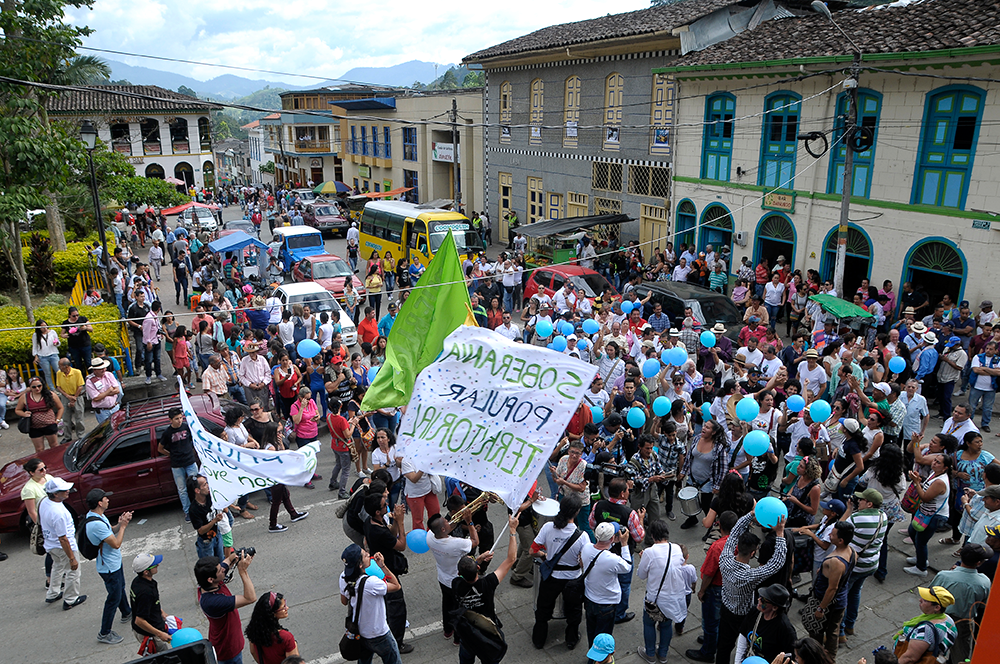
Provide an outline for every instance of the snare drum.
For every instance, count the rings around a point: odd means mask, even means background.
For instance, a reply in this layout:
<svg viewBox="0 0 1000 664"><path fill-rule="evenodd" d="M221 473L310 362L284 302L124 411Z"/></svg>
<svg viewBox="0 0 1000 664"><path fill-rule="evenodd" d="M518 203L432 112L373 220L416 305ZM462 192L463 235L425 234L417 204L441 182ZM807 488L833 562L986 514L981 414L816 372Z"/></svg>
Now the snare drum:
<svg viewBox="0 0 1000 664"><path fill-rule="evenodd" d="M559 502L551 498L544 498L532 503L533 518L536 534L545 523L552 521L559 511Z"/></svg>
<svg viewBox="0 0 1000 664"><path fill-rule="evenodd" d="M678 493L677 497L680 502L681 512L688 517L695 517L701 515L701 506L699 498L700 490L696 487L688 486L681 489Z"/></svg>

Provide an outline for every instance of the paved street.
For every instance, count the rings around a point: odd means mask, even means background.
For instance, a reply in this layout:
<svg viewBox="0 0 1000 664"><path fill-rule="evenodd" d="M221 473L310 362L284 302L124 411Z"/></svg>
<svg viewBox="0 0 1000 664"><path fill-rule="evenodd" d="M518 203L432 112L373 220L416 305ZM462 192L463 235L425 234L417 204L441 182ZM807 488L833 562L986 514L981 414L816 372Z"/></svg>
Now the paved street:
<svg viewBox="0 0 1000 664"><path fill-rule="evenodd" d="M233 533L236 546L256 546L258 554L249 570L258 594L273 590L284 594L291 610L284 624L296 637L301 654L310 662L328 664L340 661L338 646L345 613L338 596L337 579L343 568L339 554L349 543L334 512L337 502L321 481L315 490L291 488L292 499L298 510L310 510L310 517L279 534L267 533L267 502L261 492L251 498L260 508L252 522L238 519ZM137 646L127 625L115 627L127 640L116 646L101 645L96 641L105 592L92 561L82 561L82 591L89 596L87 603L67 613L58 604L44 605L43 559L28 552L26 535L4 535L0 548L11 556L0 565L7 597L0 608L0 662L116 664L134 659ZM157 577L163 609L184 619L186 624L207 633L207 623L197 606L193 568L196 558L193 529L184 522L178 503L138 512L127 530L123 550L126 564L142 550L165 555ZM857 633L841 650L840 661L852 664L879 645L888 645L903 621L920 613L912 590L919 580L902 573L903 558L913 550L902 545L898 527L891 531L890 575L884 586L871 579L866 583ZM409 664L457 660L457 649L442 638L439 593L432 554L408 554L410 573L402 578L408 609L412 642L417 650L402 658ZM531 646L532 591L504 583L497 596L498 610L511 648L504 661L513 664L543 661L565 663L583 661L586 651L584 642L570 653L562 642L562 621L552 622L549 643L542 655ZM640 618L616 628L617 661L639 661L635 649L641 643L643 582L634 580L630 607ZM671 659L682 660L685 649L695 647L700 630L700 605L695 598L684 635L673 637ZM679 520L671 523L672 541L686 544L691 552L691 563L699 566L704 556L701 527L682 532ZM12 428L0 437L0 452L5 461L29 454L31 447L27 439ZM938 544L935 537L930 547L932 571L952 566L951 548ZM333 464L325 431L321 431L320 473L328 477ZM344 240L327 240L327 250L343 255ZM498 533L504 517L500 508L493 506L490 513ZM804 636L797 613L802 603L793 604L793 622ZM499 537L498 557L503 557L508 538ZM237 217L238 208L229 208L224 215L227 220ZM249 607L240 611L245 625L252 611ZM1000 456L990 435L986 448ZM236 579L230 587L234 594L240 593L240 582ZM288 515L282 510L278 523L288 523ZM243 661L252 661L247 649Z"/></svg>

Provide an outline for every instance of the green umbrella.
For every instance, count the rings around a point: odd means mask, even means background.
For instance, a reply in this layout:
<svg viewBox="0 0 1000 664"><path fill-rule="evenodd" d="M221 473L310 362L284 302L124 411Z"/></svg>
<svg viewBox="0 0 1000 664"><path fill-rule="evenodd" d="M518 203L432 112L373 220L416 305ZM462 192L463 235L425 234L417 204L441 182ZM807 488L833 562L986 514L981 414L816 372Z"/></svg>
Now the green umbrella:
<svg viewBox="0 0 1000 664"><path fill-rule="evenodd" d="M860 307L854 304L833 296L822 294L810 296L809 299L816 302L821 305L822 309L838 318L848 318L852 317L869 318L873 318L874 316Z"/></svg>

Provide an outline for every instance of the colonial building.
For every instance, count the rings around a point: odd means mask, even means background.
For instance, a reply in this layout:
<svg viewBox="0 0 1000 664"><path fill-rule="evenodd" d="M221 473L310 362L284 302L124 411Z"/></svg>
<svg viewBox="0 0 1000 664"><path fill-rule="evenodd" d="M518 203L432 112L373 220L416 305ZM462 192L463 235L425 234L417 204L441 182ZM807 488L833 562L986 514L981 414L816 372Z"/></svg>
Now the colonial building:
<svg viewBox="0 0 1000 664"><path fill-rule="evenodd" d="M483 104L483 90L478 88L414 93L369 99L339 102L333 106L336 115L342 116L340 133L345 139L343 181L361 191L383 192L401 188L411 188L402 196L407 200L421 203L436 199L455 199L455 173L458 177L458 195L467 213L483 210L483 128L479 121ZM454 145L451 118L453 100L457 108L456 133Z"/></svg>
<svg viewBox="0 0 1000 664"><path fill-rule="evenodd" d="M246 161L247 160L245 177L248 184L255 185L274 184L273 170L269 173L261 171L261 167L275 163L273 154L264 150L264 132L258 119L241 127L248 133Z"/></svg>
<svg viewBox="0 0 1000 664"><path fill-rule="evenodd" d="M999 83L1000 23L983 17L1000 15L998 0L927 0L834 12L833 19L862 51L857 88L858 124L866 129L853 154L844 290L851 295L865 277L878 287L888 278L898 291L905 280L924 288L934 303L947 293L956 302L967 299L975 306L996 293L1000 267L994 259L1000 245L1000 156L995 147L1000 141ZM677 241L732 245L736 266L744 255L755 261L784 255L796 269L816 269L827 279L834 274L846 152L843 134L850 91L844 87L853 58L851 42L824 16L811 13L772 20L652 70L676 82L671 228Z"/></svg>
<svg viewBox="0 0 1000 664"><path fill-rule="evenodd" d="M515 211L522 222L591 214L623 213L639 221L621 226L621 239L665 237L670 205L670 171L673 147L674 86L670 78L653 75L652 69L668 62L681 53L680 30L693 21L735 3L730 0L697 0L548 27L469 55L463 63L485 70L487 83L484 108L487 209L494 220L500 220L507 211ZM506 224L500 222L500 238L506 239Z"/></svg>
<svg viewBox="0 0 1000 664"><path fill-rule="evenodd" d="M99 138L111 149L125 156L134 167L137 175L162 179L169 176L182 180L189 186L213 188L216 183L211 134L210 112L222 108L218 105L155 86L127 85L109 85L73 89L46 101L49 115L78 124L89 119L98 130Z"/></svg>

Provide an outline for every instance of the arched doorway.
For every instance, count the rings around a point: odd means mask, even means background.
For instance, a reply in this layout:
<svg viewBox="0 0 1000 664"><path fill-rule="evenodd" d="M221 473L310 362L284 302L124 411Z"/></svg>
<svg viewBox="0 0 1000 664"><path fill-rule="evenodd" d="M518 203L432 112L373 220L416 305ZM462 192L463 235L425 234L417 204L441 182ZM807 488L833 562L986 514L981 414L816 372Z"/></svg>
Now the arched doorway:
<svg viewBox="0 0 1000 664"><path fill-rule="evenodd" d="M215 180L214 165L212 161L207 161L202 164L205 186L208 190L214 190L215 186Z"/></svg>
<svg viewBox="0 0 1000 664"><path fill-rule="evenodd" d="M872 245L866 231L851 223L848 228L844 276L844 294L855 294L863 279L871 279L872 255ZM834 226L830 231L825 240L820 272L824 280L833 280L835 270L838 242L838 226Z"/></svg>
<svg viewBox="0 0 1000 664"><path fill-rule="evenodd" d="M680 254L679 248L681 244L692 245L695 240L696 214L696 206L689 200L683 200L678 207L675 231L673 241L676 254Z"/></svg>
<svg viewBox="0 0 1000 664"><path fill-rule="evenodd" d="M153 163L148 165L145 169L144 175L148 178L152 178L165 179L165 173L163 168L158 164Z"/></svg>
<svg viewBox="0 0 1000 664"><path fill-rule="evenodd" d="M775 266L778 256L783 256L788 266L794 266L796 236L794 227L790 219L786 215L779 213L769 213L763 217L758 224L755 235L754 264L759 264L762 258L767 258L769 266Z"/></svg>
<svg viewBox="0 0 1000 664"><path fill-rule="evenodd" d="M185 183L184 187L187 189L194 185L194 175L192 166L186 162L179 162L174 169L174 177L184 181Z"/></svg>
<svg viewBox="0 0 1000 664"><path fill-rule="evenodd" d="M904 262L903 281L910 281L916 290L924 290L932 304L940 301L945 293L949 294L954 302L960 302L963 297L967 265L964 256L955 244L945 238L926 238L913 246L908 252Z"/></svg>
<svg viewBox="0 0 1000 664"><path fill-rule="evenodd" d="M699 234L698 249L703 252L708 244L712 244L714 250L720 252L723 246L728 247L731 255L733 234L733 222L729 210L722 204L715 203L710 205L703 211ZM733 261L731 258L727 267L731 273L733 269Z"/></svg>

